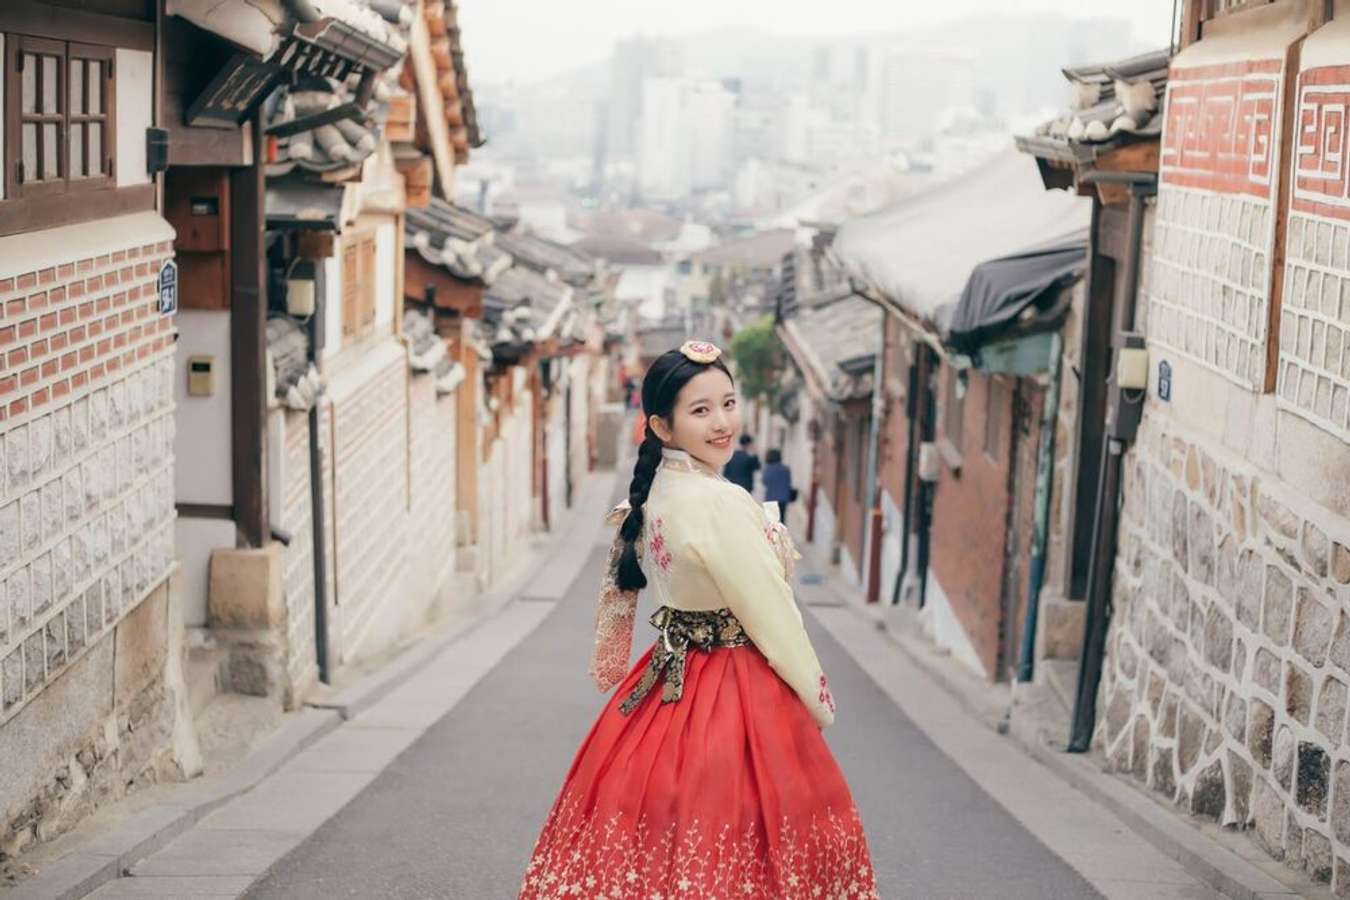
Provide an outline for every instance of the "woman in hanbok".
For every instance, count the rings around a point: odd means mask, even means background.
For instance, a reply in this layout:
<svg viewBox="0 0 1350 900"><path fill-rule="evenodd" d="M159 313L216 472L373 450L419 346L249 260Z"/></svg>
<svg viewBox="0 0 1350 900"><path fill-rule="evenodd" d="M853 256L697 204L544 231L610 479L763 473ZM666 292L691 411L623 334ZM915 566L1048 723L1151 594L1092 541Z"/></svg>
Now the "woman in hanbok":
<svg viewBox="0 0 1350 900"><path fill-rule="evenodd" d="M732 379L715 345L691 341L655 360L642 383L642 405L648 421L626 500L608 518L618 526L599 596L590 674L603 692L619 687L580 747L534 849L519 896L524 900L587 898L662 900L741 898L876 898L870 853L852 796L820 731L834 720L835 704L790 589L795 550L773 504L767 508L720 475L742 426ZM650 621L661 632L653 646L628 670L638 590L653 589L660 606Z"/></svg>

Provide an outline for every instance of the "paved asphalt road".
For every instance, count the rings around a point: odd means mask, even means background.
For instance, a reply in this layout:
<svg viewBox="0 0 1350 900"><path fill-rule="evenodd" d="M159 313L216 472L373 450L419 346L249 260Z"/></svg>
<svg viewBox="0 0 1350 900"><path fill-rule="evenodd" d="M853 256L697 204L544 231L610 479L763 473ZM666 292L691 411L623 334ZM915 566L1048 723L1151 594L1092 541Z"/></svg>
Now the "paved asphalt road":
<svg viewBox="0 0 1350 900"><path fill-rule="evenodd" d="M278 864L246 894L251 898L448 898L482 900L514 897L536 836L576 750L604 702L585 675L593 603L604 552L597 546L579 578L549 617L441 719L336 816ZM826 734L852 788L868 834L883 898L1076 898L1100 896L1090 884L1026 830L949 759L886 697L839 644L812 621L811 634L841 706L839 720ZM637 643L649 640L653 632L644 624Z"/></svg>

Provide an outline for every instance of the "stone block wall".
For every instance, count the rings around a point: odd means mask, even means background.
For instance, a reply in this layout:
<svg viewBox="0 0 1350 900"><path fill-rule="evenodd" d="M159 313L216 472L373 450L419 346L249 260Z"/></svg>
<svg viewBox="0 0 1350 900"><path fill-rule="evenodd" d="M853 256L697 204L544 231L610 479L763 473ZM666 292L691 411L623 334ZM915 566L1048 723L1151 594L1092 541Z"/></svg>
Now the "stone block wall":
<svg viewBox="0 0 1350 900"><path fill-rule="evenodd" d="M0 502L0 723L13 716L164 580L172 563L173 479L172 318L158 316L155 282L161 263L172 254L171 242L137 244L133 238L111 252L0 280L0 351L6 355L0 374L0 434L3 438Z"/></svg>
<svg viewBox="0 0 1350 900"><path fill-rule="evenodd" d="M284 551L283 591L286 610L286 661L288 696L283 699L288 708L294 706L317 679L317 660L315 618L316 607L314 567L313 507L311 494L309 415L306 411L278 410L273 414L283 417L284 449L281 526L291 534L291 543ZM321 404L319 420L319 443L324 471L331 472L330 443L326 440L329 424L328 407ZM326 582L331 598L333 557L330 549L324 554L329 567ZM324 510L331 510L331 478L325 478ZM332 533L329 527L324 535L331 549Z"/></svg>
<svg viewBox="0 0 1350 900"><path fill-rule="evenodd" d="M156 281L161 265L172 256L171 232L161 219L144 213L124 220L64 228L41 249L42 264L27 272L14 264L34 255L0 247L0 858L63 832L96 805L173 772L174 701L163 678L173 558L173 318L158 313Z"/></svg>
<svg viewBox="0 0 1350 900"><path fill-rule="evenodd" d="M399 606L407 602L404 562L408 535L409 482L408 459L408 377L406 354L395 344L391 353L374 351L361 369L339 377L349 379L350 388L333 388L332 419L333 424L334 492L332 514L335 543L335 619L330 622L330 634L336 661L346 662L378 649L391 632L398 632Z"/></svg>
<svg viewBox="0 0 1350 900"><path fill-rule="evenodd" d="M441 594L452 576L455 564L457 507L456 501L457 403L455 394L438 395L432 374L409 374L412 380L409 389L411 408L410 422L411 494L409 554L414 596L430 602Z"/></svg>
<svg viewBox="0 0 1350 900"><path fill-rule="evenodd" d="M1338 890L1350 892L1350 745L1346 737L1346 707L1350 668L1350 530L1345 520L1292 495L1241 459L1183 429L1154 418L1142 430L1125 472L1114 620L1103 687L1100 738L1111 767L1134 774L1189 811L1241 828L1250 826L1264 849L1322 880L1331 879L1334 860Z"/></svg>
<svg viewBox="0 0 1350 900"><path fill-rule="evenodd" d="M1350 69L1350 18L1335 19L1302 42L1295 109L1283 110L1284 60L1258 58L1301 39L1307 20L1275 10L1240 12L1250 31L1228 30L1228 55L1250 42L1246 60L1187 69L1187 50L1174 63L1168 96L1153 247L1146 257L1139 318L1156 359L1172 360L1175 378L1170 403L1151 389L1140 434L1124 460L1122 521L1098 737L1110 767L1133 774L1190 812L1244 829L1269 853L1350 898L1350 739L1345 716L1350 679L1350 516L1345 491L1346 436L1350 434L1350 382L1345 333L1350 327L1350 207L1343 160L1339 97ZM1279 160L1280 133L1294 127L1292 158ZM1282 241L1286 255L1277 269L1274 247Z"/></svg>

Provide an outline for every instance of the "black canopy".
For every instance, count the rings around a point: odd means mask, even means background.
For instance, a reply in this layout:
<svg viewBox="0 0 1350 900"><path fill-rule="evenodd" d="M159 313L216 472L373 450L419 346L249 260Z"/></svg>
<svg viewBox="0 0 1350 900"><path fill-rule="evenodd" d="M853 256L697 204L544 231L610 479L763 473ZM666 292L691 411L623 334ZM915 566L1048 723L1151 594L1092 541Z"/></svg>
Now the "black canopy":
<svg viewBox="0 0 1350 900"><path fill-rule="evenodd" d="M1088 231L1083 229L1017 253L985 261L974 267L957 303L950 307L950 318L946 325L945 343L958 352L972 354L980 347L1019 324L1024 311L1034 307L1037 312L1046 312L1052 307L1061 291L1081 278L1087 263Z"/></svg>

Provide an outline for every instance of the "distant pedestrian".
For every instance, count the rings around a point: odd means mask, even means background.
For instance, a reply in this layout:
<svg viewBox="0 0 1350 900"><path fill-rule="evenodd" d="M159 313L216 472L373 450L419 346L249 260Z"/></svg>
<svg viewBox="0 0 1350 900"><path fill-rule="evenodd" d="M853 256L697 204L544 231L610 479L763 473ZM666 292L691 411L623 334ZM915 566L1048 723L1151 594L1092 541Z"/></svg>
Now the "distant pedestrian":
<svg viewBox="0 0 1350 900"><path fill-rule="evenodd" d="M790 467L783 463L780 449L774 448L767 451L762 477L764 488L764 501L777 503L780 511L780 521L786 524L788 506L795 499L796 491L793 487Z"/></svg>
<svg viewBox="0 0 1350 900"><path fill-rule="evenodd" d="M741 425L733 381L718 347L692 341L657 358L642 383L646 430L626 499L607 518L617 527L601 583L589 672L602 691L613 693L570 766L524 874L518 900L551 900L565 895L613 898L847 897L851 900L878 900L869 849L851 793L820 731L834 721L834 700L794 600L790 578L796 554L786 529L770 520L764 507L720 475ZM661 633L633 668L629 668L639 591L650 586L660 605L650 621Z"/></svg>
<svg viewBox="0 0 1350 900"><path fill-rule="evenodd" d="M753 448L753 439L750 435L746 434L740 437L740 446L733 454L731 458L724 467L723 472L724 477L753 494L755 473L761 468L761 463Z"/></svg>

